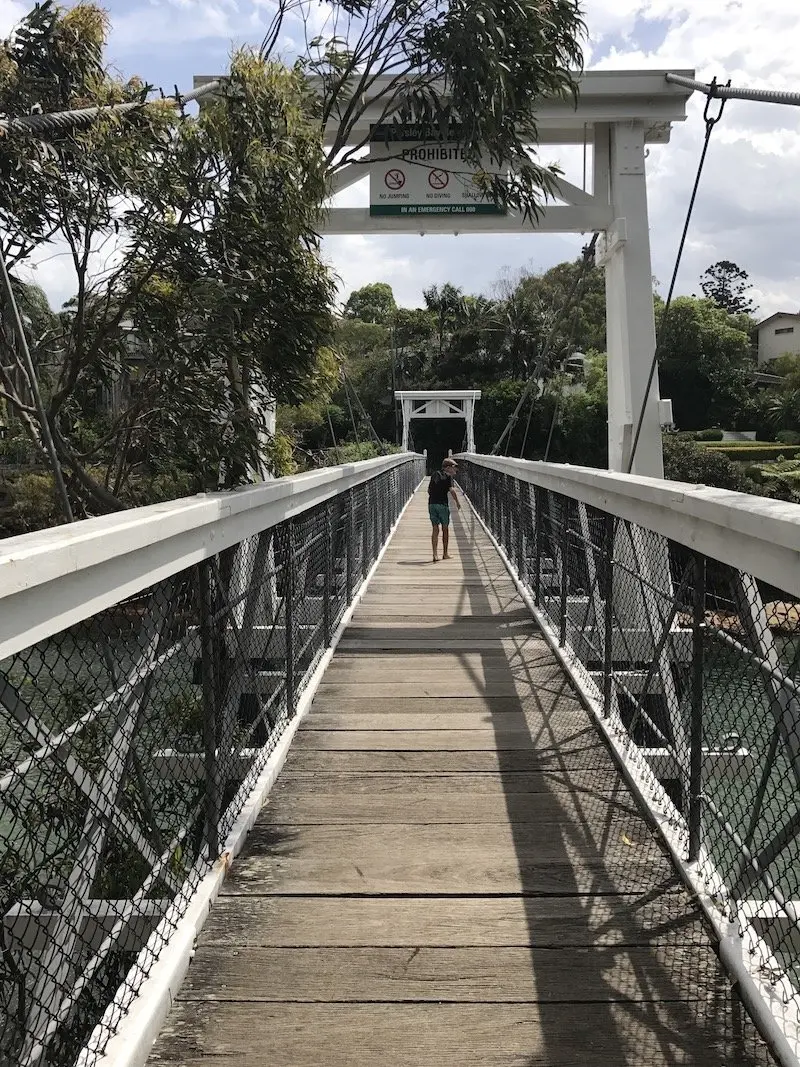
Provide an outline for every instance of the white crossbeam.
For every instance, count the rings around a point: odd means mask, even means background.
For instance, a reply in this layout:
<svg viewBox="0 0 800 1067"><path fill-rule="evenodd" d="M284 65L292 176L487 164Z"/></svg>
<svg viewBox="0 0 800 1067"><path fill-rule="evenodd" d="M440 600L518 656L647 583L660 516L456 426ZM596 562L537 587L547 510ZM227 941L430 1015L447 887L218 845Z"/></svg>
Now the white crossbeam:
<svg viewBox="0 0 800 1067"><path fill-rule="evenodd" d="M399 454L333 467L243 488L231 493L209 493L153 505L6 539L0 545L0 661L149 587L182 570L366 481L410 461L411 453Z"/></svg>
<svg viewBox="0 0 800 1067"><path fill-rule="evenodd" d="M549 205L543 208L540 219L526 219L520 214L511 212L506 215L453 214L447 215L370 216L369 208L332 208L328 210L321 231L326 236L369 233L402 234L544 233L588 233L605 230L613 220L611 208L601 203L592 202L578 205Z"/></svg>

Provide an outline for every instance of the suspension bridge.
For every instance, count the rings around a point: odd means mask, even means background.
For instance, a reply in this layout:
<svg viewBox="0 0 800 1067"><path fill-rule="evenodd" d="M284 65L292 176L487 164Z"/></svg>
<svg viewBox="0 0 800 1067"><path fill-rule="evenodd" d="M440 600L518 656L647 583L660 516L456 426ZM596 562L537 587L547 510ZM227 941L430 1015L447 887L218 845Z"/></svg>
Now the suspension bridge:
<svg viewBox="0 0 800 1067"><path fill-rule="evenodd" d="M414 417L463 417L468 430L457 477L464 508L454 516L451 559L430 563L424 458L410 451L243 488L160 504L6 540L0 546L0 837L3 841L0 1062L19 1065L308 1064L748 1065L800 1063L800 807L800 607L800 507L663 479L659 437L669 406L658 396L644 161L647 143L666 141L691 91L723 92L681 73L586 74L578 108L547 102L540 126L544 143L593 143L592 192L565 184L543 227L598 231L591 253L605 266L608 290L610 471L476 454L470 422L479 394L400 394L406 440ZM366 226L365 216L338 210L332 228ZM529 222L504 216L494 228L524 232ZM388 231L424 224L403 216L380 223ZM452 218L425 217L424 227L453 228Z"/></svg>

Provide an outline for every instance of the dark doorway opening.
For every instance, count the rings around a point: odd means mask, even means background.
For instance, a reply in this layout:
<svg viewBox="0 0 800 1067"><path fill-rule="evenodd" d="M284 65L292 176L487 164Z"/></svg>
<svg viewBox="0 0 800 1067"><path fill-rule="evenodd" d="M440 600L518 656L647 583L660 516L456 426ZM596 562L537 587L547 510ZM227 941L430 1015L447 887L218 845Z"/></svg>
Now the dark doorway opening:
<svg viewBox="0 0 800 1067"><path fill-rule="evenodd" d="M427 449L427 470L429 474L439 468L450 451L457 453L465 449L466 420L457 418L411 419L411 434L414 450L420 453Z"/></svg>

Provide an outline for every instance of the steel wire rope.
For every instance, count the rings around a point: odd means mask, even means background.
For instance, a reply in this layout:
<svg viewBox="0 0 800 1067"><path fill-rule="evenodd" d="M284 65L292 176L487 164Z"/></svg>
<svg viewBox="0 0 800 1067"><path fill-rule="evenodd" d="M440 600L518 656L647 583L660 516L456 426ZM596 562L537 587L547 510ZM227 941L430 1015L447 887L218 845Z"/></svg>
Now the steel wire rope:
<svg viewBox="0 0 800 1067"><path fill-rule="evenodd" d="M562 377L559 382L559 387L557 392L553 409L543 461L548 462L555 428L557 424L564 392L564 382ZM576 305L574 309L573 320L573 327L570 339L573 345L577 343L575 339L578 331L578 306Z"/></svg>
<svg viewBox="0 0 800 1067"><path fill-rule="evenodd" d="M570 311L574 301L582 296L584 286L593 260L599 233L595 233L590 242L582 251L582 264L569 292L554 320L536 363L535 367L505 428L492 449L491 455L496 455L518 420L520 412L540 376L564 315Z"/></svg>
<svg viewBox="0 0 800 1067"><path fill-rule="evenodd" d="M360 439L355 419L348 386L348 377L342 368L342 379L345 389L345 394L348 406L352 427L356 441L356 444L360 447Z"/></svg>
<svg viewBox="0 0 800 1067"><path fill-rule="evenodd" d="M103 116L116 114L122 116L161 101L139 100L110 105L68 110L49 113L36 113L22 116L8 117L0 117L0 134L18 134L38 136L45 134L60 134L87 127ZM189 102L196 101L218 89L222 83L222 79L217 79L182 95L176 88L174 98L176 108L181 108Z"/></svg>
<svg viewBox="0 0 800 1067"><path fill-rule="evenodd" d="M763 89L752 89L745 87L732 87L729 80L725 86L719 86L714 78L711 83L706 83L680 75L668 72L665 76L667 82L700 92L710 97L717 98L723 101L730 99L739 99L757 102L764 102L775 103L793 106L800 106L800 92Z"/></svg>
<svg viewBox="0 0 800 1067"><path fill-rule="evenodd" d="M385 453L384 445L374 428L372 421L365 409L358 393L357 389L343 367L342 371L345 387L350 389L356 402L357 407L364 420L370 435L373 439L381 454ZM352 407L351 409L351 419L352 417Z"/></svg>
<svg viewBox="0 0 800 1067"><path fill-rule="evenodd" d="M333 445L334 453L334 457L337 462L340 460L339 449L337 439L334 431L330 413L330 408L329 405L326 409L327 422Z"/></svg>
<svg viewBox="0 0 800 1067"><path fill-rule="evenodd" d="M535 398L532 395L527 418L525 430L522 443L520 450L520 458L524 458L525 449L529 433L535 402Z"/></svg>
<svg viewBox="0 0 800 1067"><path fill-rule="evenodd" d="M357 406L367 425L368 429L381 453L385 455L385 448L384 443L380 438L375 429L371 417L367 412L364 406L357 388L355 384L350 379L350 387L353 393Z"/></svg>
<svg viewBox="0 0 800 1067"><path fill-rule="evenodd" d="M712 132L722 116L727 99L719 97L715 79L713 79L708 94L703 114L705 125L705 137L685 220L662 316L656 344L638 416L635 432L625 473L631 473L640 437L649 396L666 332L675 287L684 249ZM711 101L715 98L721 99L717 115L710 114Z"/></svg>

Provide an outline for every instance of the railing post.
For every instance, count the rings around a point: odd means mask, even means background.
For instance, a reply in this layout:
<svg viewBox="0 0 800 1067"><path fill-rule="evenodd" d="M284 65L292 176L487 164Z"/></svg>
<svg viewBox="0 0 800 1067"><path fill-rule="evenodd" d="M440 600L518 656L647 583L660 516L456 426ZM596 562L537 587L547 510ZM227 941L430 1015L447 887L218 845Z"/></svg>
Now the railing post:
<svg viewBox="0 0 800 1067"><path fill-rule="evenodd" d="M353 557L355 545L354 489L347 490L346 499L346 524L345 567L347 606L352 601L354 584L353 566L354 562Z"/></svg>
<svg viewBox="0 0 800 1067"><path fill-rule="evenodd" d="M614 516L606 515L604 522L604 540L603 561L604 565L603 584L603 619L604 627L603 650L603 716L610 716L613 667L613 558L616 522Z"/></svg>
<svg viewBox="0 0 800 1067"><path fill-rule="evenodd" d="M515 478L513 482L514 490L515 538L515 547L516 565L517 573L520 579L524 581L523 547L524 543L523 538L523 508L522 504L520 484Z"/></svg>
<svg viewBox="0 0 800 1067"><path fill-rule="evenodd" d="M217 735L219 691L219 664L217 654L217 642L215 638L211 594L212 568L207 560L197 565L196 574L199 612L201 651L201 674L203 709L203 730L205 793L205 839L210 860L216 859L219 853L220 796L219 767Z"/></svg>
<svg viewBox="0 0 800 1067"><path fill-rule="evenodd" d="M689 811L688 815L689 831L689 861L695 861L699 856L701 840L702 748L703 737L704 647L706 564L704 555L695 552L692 563L693 573L692 657L691 721L690 726Z"/></svg>
<svg viewBox="0 0 800 1067"><path fill-rule="evenodd" d="M331 500L324 503L324 557L323 614L324 644L326 648L330 646L332 638L331 586L334 568L334 563L331 514Z"/></svg>
<svg viewBox="0 0 800 1067"><path fill-rule="evenodd" d="M568 560L569 539L568 522L568 505L566 497L562 496L560 502L561 518L562 522L560 552L560 598L559 621L559 646L563 648L566 643L567 627Z"/></svg>
<svg viewBox="0 0 800 1067"><path fill-rule="evenodd" d="M284 592L285 642L285 681L287 714L290 719L295 715L295 669L294 654L295 650L294 629L294 520L290 519L287 523L286 556L284 563L285 571Z"/></svg>
<svg viewBox="0 0 800 1067"><path fill-rule="evenodd" d="M511 541L510 532L511 525L510 506L509 477L505 473L502 477L501 498L501 529L502 533L501 542L503 548L509 558L513 557L512 556L510 541Z"/></svg>
<svg viewBox="0 0 800 1067"><path fill-rule="evenodd" d="M543 490L538 486L534 486L534 580L533 584L534 600L537 607L541 607L541 550L542 528L542 510Z"/></svg>

